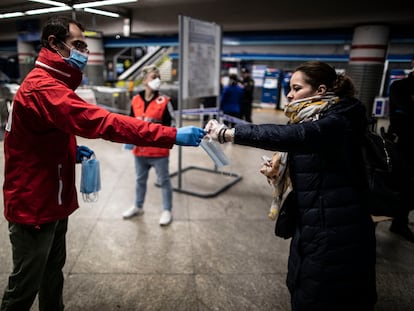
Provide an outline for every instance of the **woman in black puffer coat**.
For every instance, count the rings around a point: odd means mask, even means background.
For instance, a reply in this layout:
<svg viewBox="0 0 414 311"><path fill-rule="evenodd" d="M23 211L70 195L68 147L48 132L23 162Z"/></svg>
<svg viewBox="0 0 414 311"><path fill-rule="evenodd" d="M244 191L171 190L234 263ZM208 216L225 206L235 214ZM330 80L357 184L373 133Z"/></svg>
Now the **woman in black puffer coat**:
<svg viewBox="0 0 414 311"><path fill-rule="evenodd" d="M351 311L373 310L377 299L376 288L375 257L375 228L367 207L362 205L363 181L363 171L360 147L362 135L366 127L366 111L360 101L354 98L354 88L350 79L343 75L337 75L334 69L324 62L308 62L295 69L290 82L289 103L284 110L290 121L285 125L268 124L254 125L241 125L225 130L216 120L211 120L206 127L210 137L221 142L227 142L275 151L288 152L289 176L293 189L289 196L288 204L298 208L298 214L296 228L291 241L288 268L287 285L291 295L292 311Z"/></svg>

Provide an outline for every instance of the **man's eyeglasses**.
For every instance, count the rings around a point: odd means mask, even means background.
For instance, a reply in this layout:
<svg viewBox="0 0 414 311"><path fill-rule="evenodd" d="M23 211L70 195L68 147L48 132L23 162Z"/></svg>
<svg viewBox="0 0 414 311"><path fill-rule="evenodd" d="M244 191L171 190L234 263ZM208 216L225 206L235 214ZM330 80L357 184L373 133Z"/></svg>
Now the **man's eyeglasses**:
<svg viewBox="0 0 414 311"><path fill-rule="evenodd" d="M70 43L76 50L77 50L83 53L89 53L89 51L85 42L78 40L76 40Z"/></svg>

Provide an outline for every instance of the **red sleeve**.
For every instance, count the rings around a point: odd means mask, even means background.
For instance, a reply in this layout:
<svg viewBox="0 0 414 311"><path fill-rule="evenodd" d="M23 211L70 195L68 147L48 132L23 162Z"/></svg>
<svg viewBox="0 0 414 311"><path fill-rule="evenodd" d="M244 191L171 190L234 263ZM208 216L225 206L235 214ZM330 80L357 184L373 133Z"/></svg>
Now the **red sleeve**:
<svg viewBox="0 0 414 311"><path fill-rule="evenodd" d="M100 138L115 142L146 146L153 146L167 148L172 148L176 140L176 128L151 123L136 119L132 117L111 112L94 104L89 104L82 99L73 91L60 84L40 87L36 95L38 103L43 103L38 108L50 124L68 133L87 138Z"/></svg>

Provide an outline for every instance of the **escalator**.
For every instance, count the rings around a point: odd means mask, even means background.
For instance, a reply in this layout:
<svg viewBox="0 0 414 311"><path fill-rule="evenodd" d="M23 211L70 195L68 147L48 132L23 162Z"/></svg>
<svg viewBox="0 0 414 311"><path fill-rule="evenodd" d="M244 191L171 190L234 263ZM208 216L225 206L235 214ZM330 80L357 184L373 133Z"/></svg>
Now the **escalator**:
<svg viewBox="0 0 414 311"><path fill-rule="evenodd" d="M116 87L100 86L92 86L91 88L96 99L96 104L110 111L123 114L130 114L130 98L140 89L140 85L142 78L142 68L150 64L154 64L160 67L166 58L166 57L171 51L171 47L161 46L157 46L150 52L146 54L130 67L118 76ZM114 63L117 63L117 58L114 56Z"/></svg>
<svg viewBox="0 0 414 311"><path fill-rule="evenodd" d="M142 68L150 64L156 64L158 67L161 62L163 58L171 51L171 48L166 46L158 46L151 52L145 55L134 64L126 70L118 77L118 81L133 81L137 80L141 73Z"/></svg>

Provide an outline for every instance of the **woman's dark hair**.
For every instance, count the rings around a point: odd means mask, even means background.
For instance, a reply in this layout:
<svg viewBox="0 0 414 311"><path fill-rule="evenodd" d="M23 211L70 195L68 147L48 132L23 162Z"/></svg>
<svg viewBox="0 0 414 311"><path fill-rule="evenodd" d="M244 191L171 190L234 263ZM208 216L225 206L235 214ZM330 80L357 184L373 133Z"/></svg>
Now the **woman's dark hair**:
<svg viewBox="0 0 414 311"><path fill-rule="evenodd" d="M235 74L230 74L229 77L229 84L231 85L235 85L237 84L239 80L237 75Z"/></svg>
<svg viewBox="0 0 414 311"><path fill-rule="evenodd" d="M315 91L319 86L323 84L327 86L327 92L334 92L337 96L342 97L353 97L355 94L355 89L354 85L352 81L347 75L343 74L337 74L334 68L328 64L320 61L309 61L297 67L294 71L299 71L304 74L306 83L310 84Z"/></svg>
<svg viewBox="0 0 414 311"><path fill-rule="evenodd" d="M69 25L74 24L78 26L83 32L84 30L83 26L78 22L70 18L63 16L53 16L47 20L43 27L42 33L41 40L42 47L49 47L48 39L50 35L55 35L57 42L64 42L69 35Z"/></svg>

